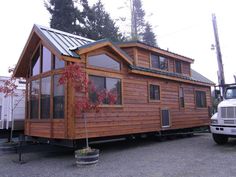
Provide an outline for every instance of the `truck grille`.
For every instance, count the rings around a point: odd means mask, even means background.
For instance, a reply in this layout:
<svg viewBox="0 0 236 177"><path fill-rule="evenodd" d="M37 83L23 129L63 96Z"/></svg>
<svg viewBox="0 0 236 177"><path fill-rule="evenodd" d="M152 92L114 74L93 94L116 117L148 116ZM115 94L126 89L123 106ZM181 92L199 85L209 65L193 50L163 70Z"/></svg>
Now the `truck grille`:
<svg viewBox="0 0 236 177"><path fill-rule="evenodd" d="M236 118L236 107L222 107L221 110L221 117L224 118Z"/></svg>

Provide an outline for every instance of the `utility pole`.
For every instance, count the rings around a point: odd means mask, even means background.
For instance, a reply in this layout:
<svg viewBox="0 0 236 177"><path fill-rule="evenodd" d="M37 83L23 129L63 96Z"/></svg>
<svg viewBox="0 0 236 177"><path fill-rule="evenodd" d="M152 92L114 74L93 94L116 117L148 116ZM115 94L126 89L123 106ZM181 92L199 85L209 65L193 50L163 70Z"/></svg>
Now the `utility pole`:
<svg viewBox="0 0 236 177"><path fill-rule="evenodd" d="M222 58L220 46L219 40L218 31L217 25L216 18L215 14L212 14L212 20L214 33L215 39L215 44L217 57L218 67L218 82L219 84L222 88L222 93L223 91L222 95L224 94L225 90L225 82L224 71L223 67Z"/></svg>

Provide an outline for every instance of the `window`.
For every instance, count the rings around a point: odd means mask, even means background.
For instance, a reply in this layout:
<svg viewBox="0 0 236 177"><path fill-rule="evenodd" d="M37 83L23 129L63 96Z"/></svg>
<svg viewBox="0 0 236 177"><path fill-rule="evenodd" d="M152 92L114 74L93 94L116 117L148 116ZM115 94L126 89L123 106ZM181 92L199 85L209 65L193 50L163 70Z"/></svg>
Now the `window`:
<svg viewBox="0 0 236 177"><path fill-rule="evenodd" d="M33 119L37 119L39 115L39 80L35 80L31 82L30 98L30 118Z"/></svg>
<svg viewBox="0 0 236 177"><path fill-rule="evenodd" d="M53 88L54 86L53 93L53 118L64 118L64 85L60 85L58 84L59 82L58 83L60 76L61 75L54 75L53 80Z"/></svg>
<svg viewBox="0 0 236 177"><path fill-rule="evenodd" d="M34 76L39 74L40 72L40 51L38 48L33 58L31 68L32 68L31 71L31 75Z"/></svg>
<svg viewBox="0 0 236 177"><path fill-rule="evenodd" d="M119 71L121 67L119 62L116 61L107 55L105 54L101 54L99 55L93 56L89 56L88 59L88 64L92 66L106 68Z"/></svg>
<svg viewBox="0 0 236 177"><path fill-rule="evenodd" d="M165 70L168 70L168 63L167 59L161 56L156 55L152 54L151 55L151 66L154 68Z"/></svg>
<svg viewBox="0 0 236 177"><path fill-rule="evenodd" d="M196 107L201 107L199 108L203 107L206 107L206 93L203 91L196 91L195 93Z"/></svg>
<svg viewBox="0 0 236 177"><path fill-rule="evenodd" d="M175 61L175 69L176 73L182 73L181 62L179 61Z"/></svg>
<svg viewBox="0 0 236 177"><path fill-rule="evenodd" d="M51 77L46 77L41 79L41 103L40 101L41 107L40 105L41 109L41 117L42 119L49 118L50 118L50 91L51 81Z"/></svg>
<svg viewBox="0 0 236 177"><path fill-rule="evenodd" d="M149 96L150 100L160 100L160 87L157 85L150 84L149 87Z"/></svg>
<svg viewBox="0 0 236 177"><path fill-rule="evenodd" d="M58 59L58 56L57 58L54 54L53 57L53 62L54 64L53 69L57 69L64 68L65 64L66 63L62 60Z"/></svg>
<svg viewBox="0 0 236 177"><path fill-rule="evenodd" d="M185 88L181 87L179 89L179 99L180 107L183 108L185 107L184 98L184 89Z"/></svg>
<svg viewBox="0 0 236 177"><path fill-rule="evenodd" d="M161 119L162 127L170 127L170 114L168 109L162 109L161 112Z"/></svg>
<svg viewBox="0 0 236 177"><path fill-rule="evenodd" d="M46 72L51 70L51 52L45 47L41 47L43 48L42 53L42 72Z"/></svg>
<svg viewBox="0 0 236 177"><path fill-rule="evenodd" d="M91 84L89 94L90 99L92 102L96 102L97 98L97 93L100 91L106 90L106 91L111 93L116 96L116 100L115 104L121 104L121 80L116 78L111 78L98 76L94 76L90 75L89 78L89 79L91 82ZM105 104L110 104L110 102L109 98L105 98L103 102Z"/></svg>

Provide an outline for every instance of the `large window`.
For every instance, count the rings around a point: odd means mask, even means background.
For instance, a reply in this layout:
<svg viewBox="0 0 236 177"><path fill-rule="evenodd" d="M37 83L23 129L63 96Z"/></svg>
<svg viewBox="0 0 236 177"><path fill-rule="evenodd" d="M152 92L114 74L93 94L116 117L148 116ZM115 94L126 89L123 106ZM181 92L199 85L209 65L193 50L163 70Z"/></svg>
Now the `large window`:
<svg viewBox="0 0 236 177"><path fill-rule="evenodd" d="M53 79L53 89L54 87L53 92L53 118L64 118L64 85L60 85L58 84L59 82L58 83L60 76L61 75L55 75Z"/></svg>
<svg viewBox="0 0 236 177"><path fill-rule="evenodd" d="M43 48L42 53L42 72L46 72L51 70L51 52L45 47L41 47Z"/></svg>
<svg viewBox="0 0 236 177"><path fill-rule="evenodd" d="M50 92L51 88L50 90L51 82L51 77L46 77L41 79L41 104L40 102L41 106L40 105L41 109L41 118L50 118Z"/></svg>
<svg viewBox="0 0 236 177"><path fill-rule="evenodd" d="M116 98L115 104L121 104L121 80L116 78L103 77L99 76L94 76L90 75L89 78L89 79L91 82L89 95L92 102L96 102L97 100L98 93L104 90L105 90L115 96ZM110 104L110 102L109 97L106 97L103 102L105 104Z"/></svg>
<svg viewBox="0 0 236 177"><path fill-rule="evenodd" d="M181 62L179 61L175 61L175 69L176 73L182 73L182 71Z"/></svg>
<svg viewBox="0 0 236 177"><path fill-rule="evenodd" d="M150 84L149 87L149 99L152 100L160 100L160 87L157 85Z"/></svg>
<svg viewBox="0 0 236 177"><path fill-rule="evenodd" d="M0 121L2 118L2 105L0 105Z"/></svg>
<svg viewBox="0 0 236 177"><path fill-rule="evenodd" d="M179 103L181 108L184 108L185 107L184 96L184 89L185 88L181 87L179 89Z"/></svg>
<svg viewBox="0 0 236 177"><path fill-rule="evenodd" d="M203 91L196 91L195 94L196 107L203 108L201 107L206 107L206 93Z"/></svg>
<svg viewBox="0 0 236 177"><path fill-rule="evenodd" d="M31 75L34 76L39 74L40 72L40 49L37 49L37 50L32 60L31 71Z"/></svg>
<svg viewBox="0 0 236 177"><path fill-rule="evenodd" d="M58 81L60 77L59 73L61 69L65 67L65 62L59 59L49 51L45 46L39 45L39 46L34 55L31 62L31 76L34 76L34 78L29 78L29 82L27 84L28 89L27 102L27 116L31 119L39 119L60 118L64 118L64 85L59 85ZM52 72L47 72L55 69L56 70Z"/></svg>
<svg viewBox="0 0 236 177"><path fill-rule="evenodd" d="M99 54L101 55L89 56L88 59L88 64L92 66L98 67L111 69L114 70L118 70L119 72L120 68L120 63L116 61L109 56L105 54Z"/></svg>
<svg viewBox="0 0 236 177"><path fill-rule="evenodd" d="M40 89L39 80L35 80L31 82L30 95L30 118L33 119L37 119L39 116L39 92L40 94L39 89Z"/></svg>
<svg viewBox="0 0 236 177"><path fill-rule="evenodd" d="M58 59L58 56L57 58L54 54L53 57L53 69L58 69L66 67L65 66L65 62L62 60Z"/></svg>
<svg viewBox="0 0 236 177"><path fill-rule="evenodd" d="M161 56L156 55L152 54L151 55L151 64L152 68L155 68L163 70L168 70L168 63L167 59Z"/></svg>

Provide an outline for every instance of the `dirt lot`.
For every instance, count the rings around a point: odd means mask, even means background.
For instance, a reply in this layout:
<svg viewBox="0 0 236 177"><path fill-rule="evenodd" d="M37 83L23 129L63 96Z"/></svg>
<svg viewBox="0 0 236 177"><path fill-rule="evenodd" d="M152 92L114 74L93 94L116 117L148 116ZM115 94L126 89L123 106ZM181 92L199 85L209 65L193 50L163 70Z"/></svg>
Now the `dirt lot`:
<svg viewBox="0 0 236 177"><path fill-rule="evenodd" d="M30 149L32 152L24 153L23 158L27 163L21 165L12 161L17 160L17 155L13 153L8 154L0 153L0 177L7 177L77 177L230 177L236 176L236 140L231 140L229 144L222 146L216 145L211 138L211 134L198 134L190 138L180 138L171 140L159 141L145 139L129 143L126 141L96 145L101 151L99 164L83 167L76 167L74 161L73 150L48 146L41 148L35 147Z"/></svg>

